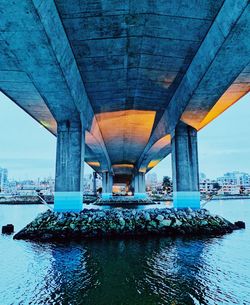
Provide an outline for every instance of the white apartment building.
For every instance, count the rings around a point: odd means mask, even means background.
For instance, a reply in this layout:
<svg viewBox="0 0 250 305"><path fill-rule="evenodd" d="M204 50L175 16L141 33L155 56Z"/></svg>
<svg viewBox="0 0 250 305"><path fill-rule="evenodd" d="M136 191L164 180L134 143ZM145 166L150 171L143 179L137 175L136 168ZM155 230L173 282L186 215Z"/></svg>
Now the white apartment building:
<svg viewBox="0 0 250 305"><path fill-rule="evenodd" d="M8 180L8 170L5 168L1 168L0 166L0 191L4 191L5 187L7 186Z"/></svg>
<svg viewBox="0 0 250 305"><path fill-rule="evenodd" d="M234 195L239 194L243 187L245 193L250 193L250 175L247 173L235 171L236 172L230 172L226 173L221 177L217 178L217 182L220 184L221 188L219 192L219 193L224 194L230 194Z"/></svg>
<svg viewBox="0 0 250 305"><path fill-rule="evenodd" d="M213 192L214 188L214 183L216 182L215 180L205 179L200 179L200 190L201 194L208 194Z"/></svg>

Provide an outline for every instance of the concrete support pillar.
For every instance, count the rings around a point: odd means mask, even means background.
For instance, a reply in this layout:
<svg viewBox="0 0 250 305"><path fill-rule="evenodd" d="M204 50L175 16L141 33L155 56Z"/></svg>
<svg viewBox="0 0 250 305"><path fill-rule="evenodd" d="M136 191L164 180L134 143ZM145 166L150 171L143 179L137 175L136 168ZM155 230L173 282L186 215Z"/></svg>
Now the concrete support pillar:
<svg viewBox="0 0 250 305"><path fill-rule="evenodd" d="M113 180L113 176L112 174L108 172L104 172L102 176L102 198L105 199L110 199L108 198L112 197Z"/></svg>
<svg viewBox="0 0 250 305"><path fill-rule="evenodd" d="M83 170L82 149L84 146L82 134L82 130L80 122L73 122L66 121L62 122L58 122L57 133L57 142L56 165L55 191L54 202L54 211L75 211L77 212L82 210L82 194L81 187Z"/></svg>
<svg viewBox="0 0 250 305"><path fill-rule="evenodd" d="M145 173L141 172L139 172L139 193L144 193L146 192L145 177Z"/></svg>
<svg viewBox="0 0 250 305"><path fill-rule="evenodd" d="M80 191L83 192L84 188L84 168L85 152L85 128L82 127L81 144L81 174Z"/></svg>
<svg viewBox="0 0 250 305"><path fill-rule="evenodd" d="M176 127L174 137L173 135L171 143L172 149L172 163L173 185L173 191L174 207L179 208L184 208L188 207L193 208L200 208L199 176L198 165L197 135L197 131L193 128L180 121Z"/></svg>
<svg viewBox="0 0 250 305"><path fill-rule="evenodd" d="M135 188L134 182L134 178L131 179L130 188L130 192L131 190L134 194L134 186Z"/></svg>
<svg viewBox="0 0 250 305"><path fill-rule="evenodd" d="M102 194L107 193L107 172L103 172L102 175Z"/></svg>
<svg viewBox="0 0 250 305"><path fill-rule="evenodd" d="M108 173L108 187L107 192L112 194L113 186L113 175L110 173Z"/></svg>
<svg viewBox="0 0 250 305"><path fill-rule="evenodd" d="M134 179L134 192L135 194L139 193L139 178L138 174L135 174L133 181Z"/></svg>
<svg viewBox="0 0 250 305"><path fill-rule="evenodd" d="M145 179L145 173L139 172L135 174L134 179L134 197L137 198L145 198L148 196L146 196Z"/></svg>
<svg viewBox="0 0 250 305"><path fill-rule="evenodd" d="M95 196L96 194L96 183L97 173L95 172L93 172L93 192Z"/></svg>

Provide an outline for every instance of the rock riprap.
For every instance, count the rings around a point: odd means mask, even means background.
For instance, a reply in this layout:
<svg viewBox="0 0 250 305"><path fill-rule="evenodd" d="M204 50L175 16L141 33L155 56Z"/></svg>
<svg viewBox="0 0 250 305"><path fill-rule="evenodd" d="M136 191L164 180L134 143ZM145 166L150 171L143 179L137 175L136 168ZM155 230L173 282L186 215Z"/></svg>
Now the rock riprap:
<svg viewBox="0 0 250 305"><path fill-rule="evenodd" d="M206 209L194 210L190 209L180 210L166 208L162 209L155 208L142 210L130 209L111 209L107 210L93 209L85 209L79 213L60 213L49 210L43 213L38 215L39 216L13 237L16 239L24 239L45 241L48 240L65 240L117 236L128 236L145 235L153 234L170 236L185 235L219 235L232 232L235 229L239 229L236 225L217 215L211 215Z"/></svg>
<svg viewBox="0 0 250 305"><path fill-rule="evenodd" d="M149 205L156 204L154 201L147 197L148 198L138 198L138 199L128 196L113 196L112 198L108 198L106 199L102 198L98 198L94 203L96 205L101 205L99 206L106 205L112 206L121 205L131 205L135 206L142 205Z"/></svg>

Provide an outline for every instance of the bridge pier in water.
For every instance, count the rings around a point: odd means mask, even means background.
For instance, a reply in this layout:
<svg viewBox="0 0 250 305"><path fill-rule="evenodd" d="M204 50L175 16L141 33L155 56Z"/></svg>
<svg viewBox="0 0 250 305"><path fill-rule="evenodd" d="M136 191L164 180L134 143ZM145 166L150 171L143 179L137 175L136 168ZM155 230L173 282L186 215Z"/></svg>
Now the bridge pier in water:
<svg viewBox="0 0 250 305"><path fill-rule="evenodd" d="M83 135L84 133L80 122L74 122L64 121L58 123L57 138L56 172L55 197L54 211L73 211L77 212L82 210L82 182L84 158L85 139ZM175 129L175 132L171 140L172 152L173 186L173 191L174 207L179 208L191 207L192 208L200 208L199 176L198 167L197 132L194 128L180 121ZM145 173L137 171L134 175L132 184L134 187L134 198L139 199L146 198ZM103 187L102 199L108 199L112 197L113 179L113 174L107 171L102 173Z"/></svg>
<svg viewBox="0 0 250 305"><path fill-rule="evenodd" d="M186 0L178 13L178 26L173 19L179 4L172 1L168 6L162 1L156 1L155 14L150 14L152 9L148 1L136 8L136 19L139 25L144 24L147 13L147 25L158 24L150 27L150 37L146 37L145 45L141 46L141 39L134 39L134 31L125 31L123 19L133 20L134 14L128 10L114 22L113 18L103 18L103 7L98 5L86 31L79 30L86 21L80 5L74 5L67 1L36 1L22 0L23 5L16 5L16 1L9 1L7 9L3 9L2 19L3 29L1 49L0 90L57 137L57 148L55 210L80 210L82 205L82 183L85 145L84 134L86 129L86 162L97 172L108 172L114 174L115 182L134 186L136 197L145 196L145 176L137 170L149 171L172 151L173 169L174 203L176 207L199 207L198 165L196 129L200 130L250 91L250 66L249 61L250 47L249 0L202 1L201 9L196 9ZM103 196L111 196L113 176L104 177ZM108 15L121 10L121 1L113 1L115 5L106 5ZM92 1L86 1L86 12L92 12ZM124 31L128 41L133 40L128 49L124 43ZM171 147L170 133L176 127ZM34 29L36 34L31 36L30 29ZM156 15L160 12L164 15L160 19ZM103 30L95 26L101 22ZM164 37L166 33L172 33L170 38ZM166 56L170 50L172 60ZM189 125L179 122L180 118ZM13 11L18 12L13 19ZM29 11L29 19L24 17ZM129 64L123 64L125 58ZM113 33L113 40L108 33ZM163 13L167 9L168 15ZM58 121L58 133L56 127Z"/></svg>
<svg viewBox="0 0 250 305"><path fill-rule="evenodd" d="M113 180L113 176L112 173L106 172L105 171L102 175L102 198L104 199L108 199L112 197Z"/></svg>
<svg viewBox="0 0 250 305"><path fill-rule="evenodd" d="M173 186L173 199L174 207L179 208L184 208L188 207L193 208L200 208L199 176L198 163L197 136L197 131L192 127L182 122L179 122L176 127L174 135L171 142L172 150L172 164Z"/></svg>
<svg viewBox="0 0 250 305"><path fill-rule="evenodd" d="M134 195L134 196L136 199L145 198L147 197L146 193L145 178L145 173L143 172L139 172L135 174L133 179Z"/></svg>
<svg viewBox="0 0 250 305"><path fill-rule="evenodd" d="M82 182L83 169L84 163L84 152L85 142L80 122L74 122L64 121L62 122L58 122L57 126L57 141L56 164L55 190L54 201L54 210L59 212L64 211L72 211L77 212L82 210L82 199L83 199L81 186Z"/></svg>
<svg viewBox="0 0 250 305"><path fill-rule="evenodd" d="M93 172L93 194L96 195L97 194L96 185L97 173L95 172Z"/></svg>

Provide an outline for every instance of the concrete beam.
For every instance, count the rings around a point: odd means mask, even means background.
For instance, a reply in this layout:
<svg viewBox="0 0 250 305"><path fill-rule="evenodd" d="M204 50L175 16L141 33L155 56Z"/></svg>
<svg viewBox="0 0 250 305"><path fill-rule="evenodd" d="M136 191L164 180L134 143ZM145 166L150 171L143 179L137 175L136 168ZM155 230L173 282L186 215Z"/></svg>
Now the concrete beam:
<svg viewBox="0 0 250 305"><path fill-rule="evenodd" d="M103 159L106 159L110 169L111 165L107 151L97 122L94 117L94 113L87 94L73 53L71 47L55 5L54 1L50 0L46 1L37 0L33 0L36 9L47 35L50 40L51 46L55 55L64 77L66 83L72 97L72 99L81 117L82 124L86 126L86 129L91 132L94 125L95 129L95 135L98 134L98 140L103 152Z"/></svg>
<svg viewBox="0 0 250 305"><path fill-rule="evenodd" d="M249 0L217 0L201 1L199 9L195 0L189 1L181 8L176 2L158 1L152 6L150 1L127 3L121 11L119 2L94 6L86 2L82 12L82 4L76 3L72 6L72 1L34 0L13 1L1 0L0 5L1 16L0 23L0 88L27 112L31 114L44 126L56 134L56 122L77 120L81 119L82 124L88 132L86 136L86 160L96 171L111 171L111 164L132 165L131 174L134 168L146 172L170 152L170 144L166 143L162 146L161 139L174 131L177 123L181 120L196 128L201 121L204 114L210 109L248 62L250 49ZM126 175L121 171L116 171L121 175Z"/></svg>
<svg viewBox="0 0 250 305"><path fill-rule="evenodd" d="M50 0L46 1L36 0L25 0L18 4L3 0L0 4L0 10L3 11L0 22L0 38L1 42L0 47L1 58L0 77L0 89L28 113L30 114L44 126L56 135L56 125L55 121L77 120L81 117L82 122L86 129L98 136L98 141L102 151L102 159L106 161L110 169L110 160L97 122L95 121L92 107L88 99L72 50L56 8L54 1ZM2 53L3 55L3 65L2 64Z"/></svg>
<svg viewBox="0 0 250 305"><path fill-rule="evenodd" d="M183 120L191 124L191 117L198 117L201 121L202 108L207 105L208 107L203 115L204 117L208 110L212 107L225 91L249 63L250 45L249 41L250 33L250 26L249 22L250 6L249 1L245 0L225 0L217 15L181 81L177 87L161 118L152 133L147 145L144 150L137 163L137 167L140 168L145 156L154 144L160 139L166 135L174 132L176 126L192 99L199 97L200 105L198 113L194 107L194 112L190 111ZM210 92L208 96L206 92Z"/></svg>
<svg viewBox="0 0 250 305"><path fill-rule="evenodd" d="M46 33L32 1L25 0L17 5L15 2L2 1L0 5L0 10L3 11L0 22L0 29L1 48L5 45L8 46L3 49L5 59L6 67L4 67L5 73L11 79L13 76L13 68L15 69L17 76L25 81L25 84L17 84L18 80L13 84L9 84L12 88L5 84L1 84L5 93L16 101L21 107L23 106L27 112L32 114L34 108L38 107L42 104L45 103L55 119L59 121L71 119L77 120L79 115L73 102L61 71L54 54ZM26 98L33 101L27 104Z"/></svg>
<svg viewBox="0 0 250 305"><path fill-rule="evenodd" d="M250 50L249 39L250 32L249 17L249 12L250 6L248 0L226 0L220 10L217 16L199 49L193 59L192 63L183 78L176 92L172 98L168 106L167 111L164 115L168 118L168 129L170 133L173 132L177 123L188 104L195 93L200 87L207 74L211 74L212 71L213 78L208 82L211 90L217 92L217 100L230 85L233 81L240 73L245 66L249 63L249 54Z"/></svg>

